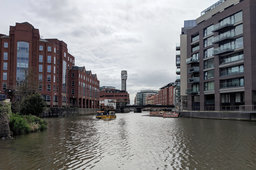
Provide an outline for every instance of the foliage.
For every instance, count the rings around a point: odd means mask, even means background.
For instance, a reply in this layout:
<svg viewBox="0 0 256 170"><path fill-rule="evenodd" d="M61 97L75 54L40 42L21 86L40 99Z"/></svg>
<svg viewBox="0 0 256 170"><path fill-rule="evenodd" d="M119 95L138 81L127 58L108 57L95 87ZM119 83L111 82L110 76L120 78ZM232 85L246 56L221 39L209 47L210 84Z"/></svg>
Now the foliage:
<svg viewBox="0 0 256 170"><path fill-rule="evenodd" d="M10 115L12 112L11 108L11 104L9 103L2 103L4 104L0 104L0 114L6 114Z"/></svg>
<svg viewBox="0 0 256 170"><path fill-rule="evenodd" d="M21 111L20 109L21 114L26 115L33 115L40 116L43 111L45 110L46 104L44 100L42 98L40 94L36 93L37 94L33 94L28 96L22 101L21 106Z"/></svg>
<svg viewBox="0 0 256 170"><path fill-rule="evenodd" d="M41 131L46 129L47 128L47 124L46 121L35 116L31 115L27 115L25 116L17 114L11 114L10 118L10 122L9 123L10 129L13 133L15 135L19 135L26 134L32 132Z"/></svg>

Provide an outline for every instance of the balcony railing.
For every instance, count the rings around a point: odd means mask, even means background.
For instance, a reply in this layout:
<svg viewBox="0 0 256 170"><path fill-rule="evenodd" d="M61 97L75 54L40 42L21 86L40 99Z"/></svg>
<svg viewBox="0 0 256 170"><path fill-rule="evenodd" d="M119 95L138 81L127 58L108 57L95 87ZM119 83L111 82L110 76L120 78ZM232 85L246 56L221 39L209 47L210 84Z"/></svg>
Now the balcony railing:
<svg viewBox="0 0 256 170"><path fill-rule="evenodd" d="M190 74L195 73L199 73L200 68L198 67L191 67L188 72Z"/></svg>
<svg viewBox="0 0 256 170"><path fill-rule="evenodd" d="M225 23L223 24L219 23L215 25L213 31L213 32L217 32L222 30L226 28L233 28L234 26L234 24L232 23Z"/></svg>
<svg viewBox="0 0 256 170"><path fill-rule="evenodd" d="M179 81L180 81L180 75L176 76L176 82Z"/></svg>
<svg viewBox="0 0 256 170"><path fill-rule="evenodd" d="M189 94L194 94L198 95L199 93L200 92L196 89L187 89L186 93Z"/></svg>
<svg viewBox="0 0 256 170"><path fill-rule="evenodd" d="M199 58L197 57L191 57L187 59L186 58L186 63L189 64L195 63L199 63Z"/></svg>
<svg viewBox="0 0 256 170"><path fill-rule="evenodd" d="M198 77L194 77L189 79L189 83L199 83L200 82L200 78Z"/></svg>
<svg viewBox="0 0 256 170"><path fill-rule="evenodd" d="M177 68L176 70L176 74L178 74L179 76L180 72L180 68Z"/></svg>
<svg viewBox="0 0 256 170"><path fill-rule="evenodd" d="M214 55L218 55L226 53L233 52L234 51L234 47L224 47L226 48L221 47L223 48L218 48L214 49Z"/></svg>
<svg viewBox="0 0 256 170"><path fill-rule="evenodd" d="M231 33L230 31L229 33L224 35L220 35L214 38L213 44L214 42L216 44L226 40L233 40L235 36L235 33L233 32Z"/></svg>

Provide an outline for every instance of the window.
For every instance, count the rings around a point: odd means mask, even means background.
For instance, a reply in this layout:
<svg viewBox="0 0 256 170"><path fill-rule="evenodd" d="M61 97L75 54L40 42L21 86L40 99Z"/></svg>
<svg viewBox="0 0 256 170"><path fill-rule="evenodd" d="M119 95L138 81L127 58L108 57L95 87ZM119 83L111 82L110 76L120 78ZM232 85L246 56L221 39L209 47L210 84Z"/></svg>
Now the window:
<svg viewBox="0 0 256 170"><path fill-rule="evenodd" d="M51 65L47 65L47 72L50 73L51 73Z"/></svg>
<svg viewBox="0 0 256 170"><path fill-rule="evenodd" d="M235 43L236 47L236 49L241 48L243 48L243 37L236 39Z"/></svg>
<svg viewBox="0 0 256 170"><path fill-rule="evenodd" d="M213 45L213 43L214 37L212 37L214 36L210 37L204 40L204 47L207 47Z"/></svg>
<svg viewBox="0 0 256 170"><path fill-rule="evenodd" d="M204 62L204 69L214 68L214 59L210 59L205 61Z"/></svg>
<svg viewBox="0 0 256 170"><path fill-rule="evenodd" d="M47 81L50 82L51 82L51 75L48 74L47 77Z"/></svg>
<svg viewBox="0 0 256 170"><path fill-rule="evenodd" d="M210 26L205 29L204 30L204 37L208 36L213 34L214 25L212 25Z"/></svg>
<svg viewBox="0 0 256 170"><path fill-rule="evenodd" d="M238 35L243 34L243 24L239 24L241 25L236 26L235 31L235 35Z"/></svg>
<svg viewBox="0 0 256 170"><path fill-rule="evenodd" d="M56 57L54 55L54 64L56 64Z"/></svg>
<svg viewBox="0 0 256 170"><path fill-rule="evenodd" d="M66 52L64 52L64 57L66 57Z"/></svg>
<svg viewBox="0 0 256 170"><path fill-rule="evenodd" d="M3 70L7 70L8 68L8 64L9 63L5 62L3 64Z"/></svg>
<svg viewBox="0 0 256 170"><path fill-rule="evenodd" d="M43 72L43 65L41 64L39 64L39 72Z"/></svg>
<svg viewBox="0 0 256 170"><path fill-rule="evenodd" d="M8 60L8 53L6 52L3 53L4 57L3 56L4 60Z"/></svg>
<svg viewBox="0 0 256 170"><path fill-rule="evenodd" d="M237 53L239 54L235 54L230 56L220 58L220 64L225 64L238 61L241 60L245 59L244 58L244 54L242 53Z"/></svg>
<svg viewBox="0 0 256 170"><path fill-rule="evenodd" d="M47 91L51 91L51 85L49 83L47 86Z"/></svg>
<svg viewBox="0 0 256 170"><path fill-rule="evenodd" d="M3 80L7 80L7 72L3 72Z"/></svg>
<svg viewBox="0 0 256 170"><path fill-rule="evenodd" d="M198 46L192 47L192 52L195 52L199 50L199 44Z"/></svg>
<svg viewBox="0 0 256 170"><path fill-rule="evenodd" d="M4 42L4 48L8 48L8 42Z"/></svg>
<svg viewBox="0 0 256 170"><path fill-rule="evenodd" d="M74 77L74 73L72 73L72 77Z"/></svg>
<svg viewBox="0 0 256 170"><path fill-rule="evenodd" d="M56 72L56 66L54 66L54 75Z"/></svg>
<svg viewBox="0 0 256 170"><path fill-rule="evenodd" d="M43 80L43 78L42 74L39 74L38 76L38 80L41 81Z"/></svg>
<svg viewBox="0 0 256 170"><path fill-rule="evenodd" d="M75 83L73 82L75 81L72 81L72 85L73 87Z"/></svg>
<svg viewBox="0 0 256 170"><path fill-rule="evenodd" d="M53 51L52 50L51 46L48 46L47 51L49 52Z"/></svg>
<svg viewBox="0 0 256 170"><path fill-rule="evenodd" d="M42 63L43 61L43 55L39 55L39 62Z"/></svg>
<svg viewBox="0 0 256 170"><path fill-rule="evenodd" d="M230 103L230 94L222 94L221 97L221 103Z"/></svg>
<svg viewBox="0 0 256 170"><path fill-rule="evenodd" d="M51 56L47 56L47 63L51 63Z"/></svg>
<svg viewBox="0 0 256 170"><path fill-rule="evenodd" d="M54 53L56 53L56 47L54 47Z"/></svg>
<svg viewBox="0 0 256 170"><path fill-rule="evenodd" d="M214 70L212 70L204 72L204 80L208 80L209 79L214 78Z"/></svg>
<svg viewBox="0 0 256 170"><path fill-rule="evenodd" d="M43 51L43 46L41 44L39 47L39 51Z"/></svg>
<svg viewBox="0 0 256 170"><path fill-rule="evenodd" d="M46 101L49 102L51 101L51 96L47 95L46 96Z"/></svg>
<svg viewBox="0 0 256 170"><path fill-rule="evenodd" d="M244 66L242 65L238 66L235 66L221 69L220 72L220 76L225 76L230 75L243 73L244 71Z"/></svg>
<svg viewBox="0 0 256 170"><path fill-rule="evenodd" d="M54 96L54 102L58 102L58 96Z"/></svg>
<svg viewBox="0 0 256 170"><path fill-rule="evenodd" d="M2 89L5 90L7 89L7 84L5 83L2 84Z"/></svg>
<svg viewBox="0 0 256 170"><path fill-rule="evenodd" d="M199 39L199 33L198 35L192 36L192 43L198 41Z"/></svg>
<svg viewBox="0 0 256 170"><path fill-rule="evenodd" d="M56 82L56 78L54 74L53 79L54 84Z"/></svg>
<svg viewBox="0 0 256 170"><path fill-rule="evenodd" d="M17 56L16 79L17 83L19 84L20 82L25 80L28 71L29 63L29 44L28 42L18 41L17 44Z"/></svg>
<svg viewBox="0 0 256 170"><path fill-rule="evenodd" d="M214 52L214 48L210 48L204 51L204 58L207 58L212 57Z"/></svg>
<svg viewBox="0 0 256 170"><path fill-rule="evenodd" d="M229 88L240 87L244 87L244 78L237 78L233 79L223 80L220 82L220 86L221 90L223 88Z"/></svg>
<svg viewBox="0 0 256 170"><path fill-rule="evenodd" d="M242 11L237 13L234 15L235 21L235 23L242 21L243 21L243 15Z"/></svg>
<svg viewBox="0 0 256 170"><path fill-rule="evenodd" d="M209 91L214 90L214 82L208 82L204 83L204 91Z"/></svg>
<svg viewBox="0 0 256 170"><path fill-rule="evenodd" d="M39 88L38 86L39 91L42 91L42 84L39 84Z"/></svg>
<svg viewBox="0 0 256 170"><path fill-rule="evenodd" d="M74 89L72 89L72 93L74 96Z"/></svg>

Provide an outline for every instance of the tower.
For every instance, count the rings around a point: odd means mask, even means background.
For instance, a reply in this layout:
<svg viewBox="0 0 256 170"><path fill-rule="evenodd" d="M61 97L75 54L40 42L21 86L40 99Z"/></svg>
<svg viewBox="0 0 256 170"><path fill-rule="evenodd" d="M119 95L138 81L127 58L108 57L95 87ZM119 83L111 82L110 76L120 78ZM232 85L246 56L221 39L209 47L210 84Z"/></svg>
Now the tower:
<svg viewBox="0 0 256 170"><path fill-rule="evenodd" d="M126 91L126 85L127 75L127 71L126 70L122 70L121 73L121 90Z"/></svg>

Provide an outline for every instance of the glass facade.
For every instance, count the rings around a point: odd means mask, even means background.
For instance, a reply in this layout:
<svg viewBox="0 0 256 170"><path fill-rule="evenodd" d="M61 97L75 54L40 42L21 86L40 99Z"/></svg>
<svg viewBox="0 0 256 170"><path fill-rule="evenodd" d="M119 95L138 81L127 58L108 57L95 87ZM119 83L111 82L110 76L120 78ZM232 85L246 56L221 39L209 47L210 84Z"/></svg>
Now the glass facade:
<svg viewBox="0 0 256 170"><path fill-rule="evenodd" d="M63 92L66 92L66 84L67 70L67 66L66 61L63 61L63 66L62 75L63 73L62 78L62 88Z"/></svg>
<svg viewBox="0 0 256 170"><path fill-rule="evenodd" d="M204 73L204 80L208 80L209 79L214 78L214 70L210 70L205 72Z"/></svg>
<svg viewBox="0 0 256 170"><path fill-rule="evenodd" d="M205 29L204 30L204 37L206 37L213 34L214 26L215 25L212 25L210 26Z"/></svg>
<svg viewBox="0 0 256 170"><path fill-rule="evenodd" d="M29 44L28 42L24 42L20 41L18 42L17 43L17 62L16 79L17 83L24 81L28 73L29 61Z"/></svg>
<svg viewBox="0 0 256 170"><path fill-rule="evenodd" d="M210 48L204 51L204 58L207 58L212 57L214 52L214 48Z"/></svg>
<svg viewBox="0 0 256 170"><path fill-rule="evenodd" d="M214 37L212 37L214 36L210 37L204 40L204 47L207 47L213 45Z"/></svg>
<svg viewBox="0 0 256 170"><path fill-rule="evenodd" d="M224 76L236 74L239 74L244 72L244 65L238 65L240 66L235 66L226 68L220 69L220 76Z"/></svg>
<svg viewBox="0 0 256 170"><path fill-rule="evenodd" d="M213 58L205 61L204 62L204 69L214 68L214 59Z"/></svg>
<svg viewBox="0 0 256 170"><path fill-rule="evenodd" d="M39 64L39 72L43 72L43 65L41 64Z"/></svg>
<svg viewBox="0 0 256 170"><path fill-rule="evenodd" d="M192 37L192 43L198 41L199 39L199 34L197 35Z"/></svg>
<svg viewBox="0 0 256 170"><path fill-rule="evenodd" d="M50 73L51 73L51 65L47 65L47 72Z"/></svg>
<svg viewBox="0 0 256 170"><path fill-rule="evenodd" d="M214 82L212 81L213 82L208 82L204 83L204 91L209 91L214 90Z"/></svg>
<svg viewBox="0 0 256 170"><path fill-rule="evenodd" d="M239 54L230 55L232 56L221 57L220 60L220 65L223 64L231 63L234 62L239 61L244 59L244 54L242 53L237 53Z"/></svg>
<svg viewBox="0 0 256 170"><path fill-rule="evenodd" d="M220 88L229 88L240 87L244 87L244 78L237 78L233 79L223 80L220 82Z"/></svg>

